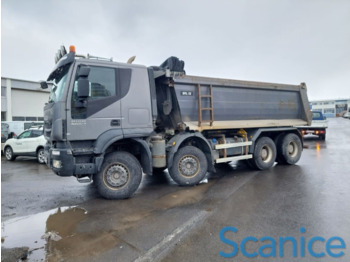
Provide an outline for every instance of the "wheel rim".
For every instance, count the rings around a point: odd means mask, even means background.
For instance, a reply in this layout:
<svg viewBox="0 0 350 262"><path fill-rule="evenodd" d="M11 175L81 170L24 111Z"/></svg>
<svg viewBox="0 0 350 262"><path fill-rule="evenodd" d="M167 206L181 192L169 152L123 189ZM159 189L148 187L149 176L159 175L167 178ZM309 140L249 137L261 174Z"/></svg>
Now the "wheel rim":
<svg viewBox="0 0 350 262"><path fill-rule="evenodd" d="M6 153L6 158L9 159L13 158L12 157L12 152L10 148L7 148L6 151L5 155Z"/></svg>
<svg viewBox="0 0 350 262"><path fill-rule="evenodd" d="M183 176L189 178L189 177L193 177L197 175L199 173L200 167L199 161L197 157L190 155L184 155L180 160L178 166L179 173Z"/></svg>
<svg viewBox="0 0 350 262"><path fill-rule="evenodd" d="M130 174L128 168L125 166L121 164L113 164L106 170L105 175L105 180L109 186L116 188L118 188L122 187L126 185L129 179Z"/></svg>
<svg viewBox="0 0 350 262"><path fill-rule="evenodd" d="M261 150L260 155L261 158L263 162L268 163L272 161L273 155L273 149L268 145L264 145Z"/></svg>
<svg viewBox="0 0 350 262"><path fill-rule="evenodd" d="M43 150L40 150L38 153L38 159L40 163L44 163L45 161L45 155Z"/></svg>
<svg viewBox="0 0 350 262"><path fill-rule="evenodd" d="M290 157L296 157L298 153L298 147L296 142L295 141L291 141L288 145L287 150Z"/></svg>

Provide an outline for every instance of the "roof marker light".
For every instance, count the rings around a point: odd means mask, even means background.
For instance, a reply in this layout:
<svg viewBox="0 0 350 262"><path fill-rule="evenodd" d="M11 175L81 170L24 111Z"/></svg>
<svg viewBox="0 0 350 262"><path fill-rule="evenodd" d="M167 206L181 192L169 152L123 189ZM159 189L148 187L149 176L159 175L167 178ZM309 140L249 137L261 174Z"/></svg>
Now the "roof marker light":
<svg viewBox="0 0 350 262"><path fill-rule="evenodd" d="M69 48L69 52L71 52L75 53L76 51L74 44L73 46L72 44Z"/></svg>

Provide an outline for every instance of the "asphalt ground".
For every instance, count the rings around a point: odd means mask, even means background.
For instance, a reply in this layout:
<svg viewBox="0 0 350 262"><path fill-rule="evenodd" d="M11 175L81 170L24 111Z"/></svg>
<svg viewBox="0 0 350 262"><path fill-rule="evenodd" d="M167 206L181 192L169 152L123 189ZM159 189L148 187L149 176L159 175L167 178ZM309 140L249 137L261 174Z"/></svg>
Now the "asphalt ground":
<svg viewBox="0 0 350 262"><path fill-rule="evenodd" d="M208 175L208 181L194 187L179 187L172 181L167 172L160 176L150 177L144 175L141 187L131 199L117 201L105 200L99 196L93 184L81 184L71 177L65 178L56 176L44 165L39 165L35 159L19 157L13 162L8 162L2 157L1 168L2 261L10 261L12 247L29 247L28 261L235 261L350 261L349 247L350 239L350 119L329 119L326 142L313 137L305 138L305 149L299 162L293 166L276 165L269 170L261 171L252 170L243 162L220 166L217 173ZM279 238L295 239L281 244ZM327 251L327 241L334 237L338 239L329 242ZM330 255L340 255L343 251L343 256L335 258Z"/></svg>

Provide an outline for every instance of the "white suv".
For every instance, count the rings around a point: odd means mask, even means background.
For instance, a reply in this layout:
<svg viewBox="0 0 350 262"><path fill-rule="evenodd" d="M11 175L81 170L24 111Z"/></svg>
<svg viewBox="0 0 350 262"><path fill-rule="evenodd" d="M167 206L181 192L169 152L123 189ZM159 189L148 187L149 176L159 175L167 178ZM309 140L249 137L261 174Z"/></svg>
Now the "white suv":
<svg viewBox="0 0 350 262"><path fill-rule="evenodd" d="M7 140L4 146L4 154L7 160L11 161L15 160L17 156L32 156L37 157L38 162L41 164L45 164L44 147L46 141L43 134L43 127L37 127L35 128L31 128L22 132L19 136Z"/></svg>

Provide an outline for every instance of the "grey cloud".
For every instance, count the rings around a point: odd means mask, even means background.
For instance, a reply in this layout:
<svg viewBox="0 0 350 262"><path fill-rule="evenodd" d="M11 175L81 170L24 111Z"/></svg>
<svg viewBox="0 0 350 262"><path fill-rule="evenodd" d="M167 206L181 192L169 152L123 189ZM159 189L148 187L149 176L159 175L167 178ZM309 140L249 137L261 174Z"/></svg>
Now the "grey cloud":
<svg viewBox="0 0 350 262"><path fill-rule="evenodd" d="M112 57L119 61L126 61L131 55L137 55L136 63L148 65L158 65L171 55L177 55L186 62L186 71L190 74L194 74L217 77L298 84L304 80L308 86L310 99L350 97L350 32L347 27L350 23L350 1L320 1L312 0L280 1L276 0L254 1L237 0L231 1L148 1L94 0L90 1L76 0L67 1L49 0L2 0L2 76L36 80L45 78L53 66L53 58L57 48L62 44L75 44L79 53L89 53L106 57Z"/></svg>

